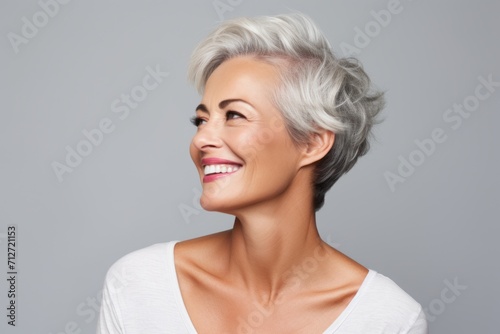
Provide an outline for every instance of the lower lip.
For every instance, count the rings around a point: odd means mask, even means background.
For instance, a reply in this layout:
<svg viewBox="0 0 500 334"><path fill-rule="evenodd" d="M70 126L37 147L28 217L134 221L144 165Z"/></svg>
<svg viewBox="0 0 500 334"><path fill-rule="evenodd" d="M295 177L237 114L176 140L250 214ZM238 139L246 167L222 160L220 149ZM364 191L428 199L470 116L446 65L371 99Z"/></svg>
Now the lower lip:
<svg viewBox="0 0 500 334"><path fill-rule="evenodd" d="M220 178L222 178L233 174L237 172L241 169L241 165L238 169L238 170L228 173L217 173L206 175L203 178L203 182L205 183L214 181Z"/></svg>

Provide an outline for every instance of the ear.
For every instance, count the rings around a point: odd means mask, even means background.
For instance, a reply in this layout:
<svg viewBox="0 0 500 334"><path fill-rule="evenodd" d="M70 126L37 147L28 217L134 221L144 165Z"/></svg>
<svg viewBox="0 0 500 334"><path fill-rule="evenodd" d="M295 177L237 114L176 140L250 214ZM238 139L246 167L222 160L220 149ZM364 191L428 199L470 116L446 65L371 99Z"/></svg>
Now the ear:
<svg viewBox="0 0 500 334"><path fill-rule="evenodd" d="M321 130L321 131L310 136L309 142L305 146L304 144L303 157L301 162L301 166L304 166L312 164L320 160L329 152L333 145L335 140L335 135L333 132L326 130Z"/></svg>

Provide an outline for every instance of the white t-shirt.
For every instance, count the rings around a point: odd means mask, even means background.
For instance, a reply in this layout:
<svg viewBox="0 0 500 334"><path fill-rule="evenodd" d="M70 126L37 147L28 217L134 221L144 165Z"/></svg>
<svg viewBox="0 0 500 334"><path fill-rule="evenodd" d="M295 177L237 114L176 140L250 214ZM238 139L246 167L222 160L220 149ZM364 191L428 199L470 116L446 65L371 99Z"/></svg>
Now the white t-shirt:
<svg viewBox="0 0 500 334"><path fill-rule="evenodd" d="M114 263L108 271L104 283L100 315L97 325L97 334L154 334L158 333L197 334L184 305L177 278L174 262L174 246L177 241L156 244L130 253ZM322 334L393 334L427 334L427 324L423 310L418 303L390 279L370 269L358 291L347 307L335 321ZM236 332L248 333L251 323L241 323Z"/></svg>

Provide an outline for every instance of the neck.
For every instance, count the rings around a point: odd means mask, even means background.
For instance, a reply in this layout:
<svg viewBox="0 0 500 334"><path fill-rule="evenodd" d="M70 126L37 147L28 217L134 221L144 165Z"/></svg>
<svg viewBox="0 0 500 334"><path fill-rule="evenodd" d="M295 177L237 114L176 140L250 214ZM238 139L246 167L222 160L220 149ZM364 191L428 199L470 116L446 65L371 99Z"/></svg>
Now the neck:
<svg viewBox="0 0 500 334"><path fill-rule="evenodd" d="M304 196L304 191L290 191L276 199L237 213L232 231L229 236L230 258L228 263L229 267L228 273L236 279L252 294L268 301L275 298L285 289L289 287L293 280L289 279L292 275L301 276L298 272L308 258L325 254L327 245L321 241L316 225L314 209L309 201L303 199L312 197Z"/></svg>

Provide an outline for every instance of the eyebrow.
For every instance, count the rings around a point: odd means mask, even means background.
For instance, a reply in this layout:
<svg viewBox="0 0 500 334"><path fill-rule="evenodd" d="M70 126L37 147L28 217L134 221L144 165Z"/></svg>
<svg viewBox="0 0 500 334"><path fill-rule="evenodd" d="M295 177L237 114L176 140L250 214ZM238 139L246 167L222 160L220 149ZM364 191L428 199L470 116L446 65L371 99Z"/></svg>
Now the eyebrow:
<svg viewBox="0 0 500 334"><path fill-rule="evenodd" d="M253 108L254 108L253 105L246 101L242 99L228 99L221 101L218 106L220 108L218 109L223 109L228 105L231 103L236 102L242 102L249 105ZM195 110L198 111L204 112L209 114L208 108L203 104L199 104L196 108Z"/></svg>

